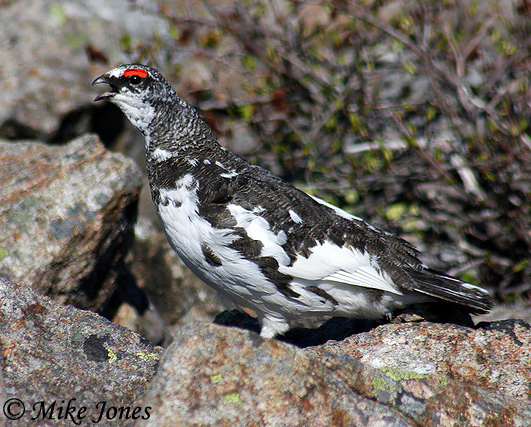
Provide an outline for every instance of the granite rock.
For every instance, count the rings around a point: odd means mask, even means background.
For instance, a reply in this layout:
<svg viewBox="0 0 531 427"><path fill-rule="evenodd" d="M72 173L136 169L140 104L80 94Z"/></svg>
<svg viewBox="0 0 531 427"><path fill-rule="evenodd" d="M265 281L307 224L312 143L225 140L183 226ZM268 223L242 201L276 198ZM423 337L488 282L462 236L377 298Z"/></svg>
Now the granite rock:
<svg viewBox="0 0 531 427"><path fill-rule="evenodd" d="M4 411L0 415L0 424L4 424L8 415L14 418L21 415L17 420L9 421L9 425L92 425L91 420L97 420L106 402L102 425L107 425L107 412L110 407L130 408L130 419L135 408L134 402L145 389L155 373L162 349L151 344L135 333L108 321L94 313L59 304L46 297L37 294L25 285L15 284L0 278L0 335L1 369L0 398ZM76 407L74 418L64 415L69 401L71 405ZM77 417L82 406L87 408L82 419ZM136 412L145 415L145 407Z"/></svg>
<svg viewBox="0 0 531 427"><path fill-rule="evenodd" d="M440 375L464 383L472 384L485 390L515 399L531 399L531 325L521 320L505 320L494 322L483 322L472 328L457 325L427 322L413 323L388 324L377 327L370 331L354 335L340 342L329 342L312 350L322 356L326 354L345 355L379 369L395 370L402 372L411 372L417 375Z"/></svg>
<svg viewBox="0 0 531 427"><path fill-rule="evenodd" d="M332 371L354 391L362 395L392 408L410 419L418 426L483 426L487 425L500 426L527 426L531 415L531 408L528 401L512 398L499 393L487 391L471 383L457 381L448 376L435 374L420 374L413 371L402 370L387 366L377 368L344 355L339 356L326 353L318 359ZM396 355L400 358L400 349L396 348Z"/></svg>
<svg viewBox="0 0 531 427"><path fill-rule="evenodd" d="M493 378L496 369L503 369L501 358L511 359L507 352L514 351L520 354L512 357L514 364L509 363L506 373L513 372L506 382L513 381L515 388L527 386L529 325L520 321L484 323L475 329L452 325L439 325L424 321L379 326L372 331L355 335L340 342L331 341L323 345L303 349L277 340L264 340L252 331L200 323L189 324L178 331L172 344L165 352L157 374L143 397L136 402L137 406L153 407L150 420L137 421L137 425L283 425L346 425L485 426L526 426L531 418L529 399L498 382L486 383L475 372L490 372ZM426 360L437 358L451 342L455 348L445 361L446 369L426 369ZM489 357L480 354L489 340L491 348L494 341L500 342ZM476 359L469 361L473 347L477 347ZM355 343L360 343L361 350L355 355ZM441 341L441 349L437 348L434 341ZM385 339L386 348L379 344ZM519 348L511 347L510 340Z"/></svg>
<svg viewBox="0 0 531 427"><path fill-rule="evenodd" d="M414 424L404 416L375 401L356 394L315 358L311 357L297 347L274 340L264 340L253 332L209 324L193 323L182 328L176 335L174 341L164 354L159 370L148 391L135 405L153 408L149 420L137 421L137 425L169 426L192 425L241 425L298 426L303 425L322 426L339 425L388 426L409 426Z"/></svg>
<svg viewBox="0 0 531 427"><path fill-rule="evenodd" d="M64 146L51 146L34 142L0 142L0 251L0 276L15 282L22 282L62 303L66 303L93 310L102 310L117 286L116 274L132 242L141 175L134 163L122 155L108 152L94 135L84 135Z"/></svg>

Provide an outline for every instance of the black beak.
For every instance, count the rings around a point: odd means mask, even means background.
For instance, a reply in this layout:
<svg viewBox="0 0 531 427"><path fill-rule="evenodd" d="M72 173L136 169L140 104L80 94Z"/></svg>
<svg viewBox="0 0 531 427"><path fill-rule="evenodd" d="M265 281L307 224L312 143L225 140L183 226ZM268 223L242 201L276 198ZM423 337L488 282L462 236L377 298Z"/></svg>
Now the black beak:
<svg viewBox="0 0 531 427"><path fill-rule="evenodd" d="M114 97L118 92L118 88L110 82L107 75L103 73L103 75L95 79L92 83L92 85L101 84L107 84L111 87L111 91L105 92L97 96L94 100L94 102L105 99L108 99Z"/></svg>

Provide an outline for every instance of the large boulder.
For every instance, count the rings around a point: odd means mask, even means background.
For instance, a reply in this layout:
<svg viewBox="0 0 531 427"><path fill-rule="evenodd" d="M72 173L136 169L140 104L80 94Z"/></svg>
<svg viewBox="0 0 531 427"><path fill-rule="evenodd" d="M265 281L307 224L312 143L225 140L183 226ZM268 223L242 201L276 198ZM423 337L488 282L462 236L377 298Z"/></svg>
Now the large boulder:
<svg viewBox="0 0 531 427"><path fill-rule="evenodd" d="M354 392L321 363L297 347L274 340L265 340L252 332L210 324L194 323L183 328L176 334L174 342L166 351L157 375L143 399L136 406L153 408L150 419L139 421L137 425L168 426L193 425L247 425L290 426L310 425L315 426L352 425L413 426L404 416L373 400L365 398Z"/></svg>
<svg viewBox="0 0 531 427"><path fill-rule="evenodd" d="M531 400L531 325L521 320L505 320L494 322L483 322L473 328L456 325L430 322L390 324L379 326L367 332L354 335L340 342L330 342L313 349L312 353L322 358L325 354L345 355L379 369L393 373L407 372L420 377L438 375L473 384L493 393L499 393L506 397Z"/></svg>
<svg viewBox="0 0 531 427"><path fill-rule="evenodd" d="M519 367L515 359L500 376L524 386L530 384L525 371L529 371L527 353L531 336L529 325L519 321L484 324L476 329L432 324L428 322L383 325L371 332L359 334L343 341L303 349L275 340L264 340L252 331L201 323L192 323L180 329L161 360L160 367L147 392L135 405L153 408L149 420L137 421L137 425L171 426L176 425L309 425L322 426L339 425L380 426L407 425L416 426L463 425L472 426L495 425L527 425L531 415L531 408L522 391L505 387L502 394L496 388L498 383L494 378L503 358L511 359L508 352L520 350L522 354ZM451 346L453 350L447 369L426 369L426 360L435 359ZM492 384L479 377L476 371L480 371L493 378ZM362 350L354 358L355 342L361 342ZM375 350L366 357L359 358L359 354L368 353L372 342ZM472 356L472 348L477 348L476 359L468 361ZM434 344L441 341L440 349ZM433 337L426 338L430 330ZM508 344L512 340L517 348Z"/></svg>
<svg viewBox="0 0 531 427"><path fill-rule="evenodd" d="M119 154L112 154L92 135L85 135L64 146L51 146L34 142L0 142L0 261L0 276L15 282L22 282L62 303L66 303L93 310L102 310L117 287L116 276L131 244L137 209L138 195L142 177L134 162Z"/></svg>
<svg viewBox="0 0 531 427"><path fill-rule="evenodd" d="M94 313L59 304L46 297L37 294L27 286L0 279L0 347L1 357L0 400L4 409L0 416L0 424L7 419L15 420L16 425L57 425L92 424L89 420L97 420L103 408L105 418L110 407L129 408L129 418L133 420L134 402L145 390L155 373L162 349L151 344L135 333L111 322ZM136 414L145 415L145 408L141 408ZM76 410L67 415L67 406ZM110 416L115 412L111 409Z"/></svg>

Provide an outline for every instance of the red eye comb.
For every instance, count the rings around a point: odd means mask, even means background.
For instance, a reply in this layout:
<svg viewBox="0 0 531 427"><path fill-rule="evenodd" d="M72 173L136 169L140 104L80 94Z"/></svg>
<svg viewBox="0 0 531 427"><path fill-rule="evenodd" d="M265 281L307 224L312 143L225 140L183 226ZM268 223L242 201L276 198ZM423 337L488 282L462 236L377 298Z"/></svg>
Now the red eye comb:
<svg viewBox="0 0 531 427"><path fill-rule="evenodd" d="M124 77L130 77L135 75L140 77L143 78L147 77L148 73L144 70L142 69L132 68L131 68L124 71Z"/></svg>

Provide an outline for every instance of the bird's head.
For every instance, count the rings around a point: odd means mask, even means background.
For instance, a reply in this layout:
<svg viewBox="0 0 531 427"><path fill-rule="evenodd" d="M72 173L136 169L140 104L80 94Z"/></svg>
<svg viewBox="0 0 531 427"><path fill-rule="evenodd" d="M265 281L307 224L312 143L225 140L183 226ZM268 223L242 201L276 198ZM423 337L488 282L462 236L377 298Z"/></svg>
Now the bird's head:
<svg viewBox="0 0 531 427"><path fill-rule="evenodd" d="M215 139L209 126L199 115L196 110L178 96L166 79L156 70L148 66L136 64L129 64L116 67L94 80L93 85L104 83L110 86L110 90L97 96L94 101L107 100L117 105L136 128L142 132L146 138L146 147L164 143L178 144L193 141L197 144L203 141Z"/></svg>
<svg viewBox="0 0 531 427"><path fill-rule="evenodd" d="M150 124L158 111L163 110L164 105L176 97L175 93L169 84L157 70L147 66L135 64L121 65L95 79L92 84L106 84L110 85L110 90L97 96L93 101L108 100L117 105L137 128L146 135Z"/></svg>

